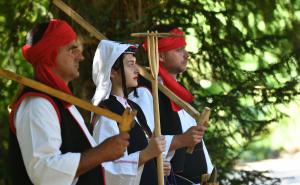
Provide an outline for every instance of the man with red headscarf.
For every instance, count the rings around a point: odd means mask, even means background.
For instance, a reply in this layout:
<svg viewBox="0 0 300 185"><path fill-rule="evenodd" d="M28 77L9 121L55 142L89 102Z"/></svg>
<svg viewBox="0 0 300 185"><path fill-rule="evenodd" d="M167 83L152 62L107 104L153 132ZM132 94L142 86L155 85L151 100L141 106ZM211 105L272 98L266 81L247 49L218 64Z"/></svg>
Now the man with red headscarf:
<svg viewBox="0 0 300 185"><path fill-rule="evenodd" d="M73 184L82 185L101 185L105 184L103 177L101 164L102 162L114 160L122 156L128 145L129 134L125 133L109 138L101 144L97 145L87 128L82 117L75 106L44 93L29 88L25 88L20 96L13 105L10 115L10 126L9 161L11 169L13 184L20 185L20 184L67 185ZM31 30L27 38L27 44L22 47L22 51L25 58L34 68L35 79L40 82L66 93L72 94L68 87L68 83L75 78L79 76L79 62L83 60L82 50L76 40L76 34L73 30L65 21L54 19L46 23L39 24Z"/></svg>
<svg viewBox="0 0 300 185"><path fill-rule="evenodd" d="M213 168L205 145L202 139L206 129L204 126L198 126L195 120L183 109L172 101L165 95L159 91L160 122L161 126L161 131L163 135L174 135L170 149L176 151L171 161L173 171L175 174L177 184L183 185L194 184L199 184L200 182L201 175L205 173L211 173L212 169ZM182 99L191 104L194 98L192 94L176 81L177 75L185 71L187 65L188 53L185 49L186 44L183 31L176 27L160 25L153 28L153 31L174 33L183 35L182 37L166 37L159 39L158 43L159 57L159 81L162 83L178 96ZM131 94L130 98L142 108L144 112L153 112L153 102L151 92L151 84L143 78L140 78L139 83L139 87ZM186 153L186 147L190 147L195 146L193 154ZM154 123L153 116L149 116L146 118L148 123ZM147 50L146 41L142 46Z"/></svg>

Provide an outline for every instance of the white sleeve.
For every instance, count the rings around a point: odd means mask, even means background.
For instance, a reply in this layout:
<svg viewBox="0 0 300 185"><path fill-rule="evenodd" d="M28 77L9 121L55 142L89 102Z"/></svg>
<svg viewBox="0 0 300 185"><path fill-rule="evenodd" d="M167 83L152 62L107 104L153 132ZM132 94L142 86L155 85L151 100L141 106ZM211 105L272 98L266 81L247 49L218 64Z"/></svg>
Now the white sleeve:
<svg viewBox="0 0 300 185"><path fill-rule="evenodd" d="M197 123L195 119L188 113L184 110L183 109L179 111L178 112L178 113L180 120L182 128L182 132L186 132L190 127L198 125L197 124Z"/></svg>
<svg viewBox="0 0 300 185"><path fill-rule="evenodd" d="M135 89L137 90L138 97L134 96L133 92L128 95L129 99L139 105L143 112L146 118L147 123L152 132L154 132L154 127L155 127L154 123L153 102L153 98L151 93L149 89L145 87L139 87ZM175 152L173 149L173 151L169 151L170 147L173 137L173 135L165 135L166 143L166 151L164 152L163 153L164 160L170 161L173 156Z"/></svg>
<svg viewBox="0 0 300 185"><path fill-rule="evenodd" d="M210 173L212 172L213 168L214 167L212 163L207 149L205 144L204 140L202 140L203 144L203 150L204 152L207 165L207 173L211 174Z"/></svg>
<svg viewBox="0 0 300 185"><path fill-rule="evenodd" d="M57 113L51 103L46 99L39 97L28 97L23 100L18 109L15 115L15 122L16 134L20 147L24 163L28 174L33 184L41 184L45 185L56 184L58 185L75 184L77 180L75 176L80 160L80 153L71 153L61 154L60 147L62 143L60 125Z"/></svg>
<svg viewBox="0 0 300 185"><path fill-rule="evenodd" d="M134 184L137 180L139 185L139 179L140 179L143 166L138 166L139 161L139 157L140 151L128 155L126 150L124 156L116 160L102 163L105 170L105 177L107 185L111 185L118 184L117 182L123 182L123 184ZM95 125L93 133L93 136L97 143L101 143L108 138L113 136L119 134L119 129L116 121L115 121L103 116L97 116Z"/></svg>
<svg viewBox="0 0 300 185"><path fill-rule="evenodd" d="M175 150L170 150L170 148L172 141L174 137L173 136L175 135L165 135L166 143L166 151L163 152L163 154L164 160L170 162L170 161L173 157L175 153Z"/></svg>

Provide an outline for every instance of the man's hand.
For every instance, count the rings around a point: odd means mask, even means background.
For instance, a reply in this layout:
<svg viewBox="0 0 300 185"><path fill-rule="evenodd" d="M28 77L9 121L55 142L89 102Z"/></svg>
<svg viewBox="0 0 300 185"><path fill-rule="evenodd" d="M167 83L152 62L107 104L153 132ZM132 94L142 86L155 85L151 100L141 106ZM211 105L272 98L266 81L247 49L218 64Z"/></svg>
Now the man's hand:
<svg viewBox="0 0 300 185"><path fill-rule="evenodd" d="M188 129L187 131L182 134L176 135L174 136L170 147L170 150L175 150L179 148L188 147L192 147L199 143L202 139L204 135L207 128L206 127L201 125L196 125L198 126L193 126Z"/></svg>
<svg viewBox="0 0 300 185"><path fill-rule="evenodd" d="M80 162L77 170L76 175L77 177L86 172L94 168L99 165L103 162L110 161L117 159L123 156L126 149L129 144L129 134L127 133L121 133L121 134L111 137L107 139L102 143L97 146L86 151L81 154Z"/></svg>
<svg viewBox="0 0 300 185"><path fill-rule="evenodd" d="M146 148L140 152L140 158L139 165L141 165L143 164L149 160L156 157L164 151L165 151L166 147L166 143L165 138L164 136L154 137L156 136L152 137L151 137L148 144Z"/></svg>
<svg viewBox="0 0 300 185"><path fill-rule="evenodd" d="M171 171L171 165L169 161L164 161L163 167L164 171L164 176L169 176Z"/></svg>
<svg viewBox="0 0 300 185"><path fill-rule="evenodd" d="M183 142L185 147L189 147L194 146L200 142L201 142L202 139L204 135L207 128L206 127L201 125L196 125L198 126L193 126L188 129L187 131L182 134L182 142Z"/></svg>
<svg viewBox="0 0 300 185"><path fill-rule="evenodd" d="M127 147L129 144L129 134L127 133L121 133L121 134L113 136L107 139L98 146L96 146L106 154L104 155L103 156L103 162L115 160L123 156L125 151L126 151Z"/></svg>

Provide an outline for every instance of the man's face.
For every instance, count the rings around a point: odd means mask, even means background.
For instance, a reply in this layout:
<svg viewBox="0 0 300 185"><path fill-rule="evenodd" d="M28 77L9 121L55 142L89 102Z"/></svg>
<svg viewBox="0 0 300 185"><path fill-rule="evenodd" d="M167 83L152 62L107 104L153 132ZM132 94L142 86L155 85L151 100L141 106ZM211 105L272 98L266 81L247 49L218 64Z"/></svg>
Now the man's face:
<svg viewBox="0 0 300 185"><path fill-rule="evenodd" d="M159 54L160 56L160 61L164 66L169 73L173 76L175 76L180 73L184 72L186 69L187 64L188 60L188 53L185 48L185 46L178 48L165 52Z"/></svg>
<svg viewBox="0 0 300 185"><path fill-rule="evenodd" d="M52 68L53 72L61 78L64 82L68 83L72 80L79 76L79 62L83 60L84 58L82 54L82 48L80 44L79 46L79 43L74 40L74 41L59 48L57 58L57 65Z"/></svg>

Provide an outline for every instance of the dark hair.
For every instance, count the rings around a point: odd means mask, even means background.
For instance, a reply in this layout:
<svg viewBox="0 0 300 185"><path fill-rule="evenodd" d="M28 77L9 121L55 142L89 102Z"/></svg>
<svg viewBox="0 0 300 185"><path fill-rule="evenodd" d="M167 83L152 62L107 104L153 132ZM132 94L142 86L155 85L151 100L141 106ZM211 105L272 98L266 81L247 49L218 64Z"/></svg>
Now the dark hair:
<svg viewBox="0 0 300 185"><path fill-rule="evenodd" d="M123 66L123 62L124 54L121 54L115 62L112 67L112 69L117 70L118 70Z"/></svg>
<svg viewBox="0 0 300 185"><path fill-rule="evenodd" d="M128 97L128 93L126 85L126 79L125 74L123 61L124 57L124 53L122 54L121 54L113 65L112 68L113 69L117 71L118 70L120 70L121 74L122 83L122 87L125 99L126 98Z"/></svg>
<svg viewBox="0 0 300 185"><path fill-rule="evenodd" d="M49 22L42 22L44 23L40 23L33 27L27 35L26 40L26 44L33 45L34 45L39 41L40 41L46 30L49 24Z"/></svg>

